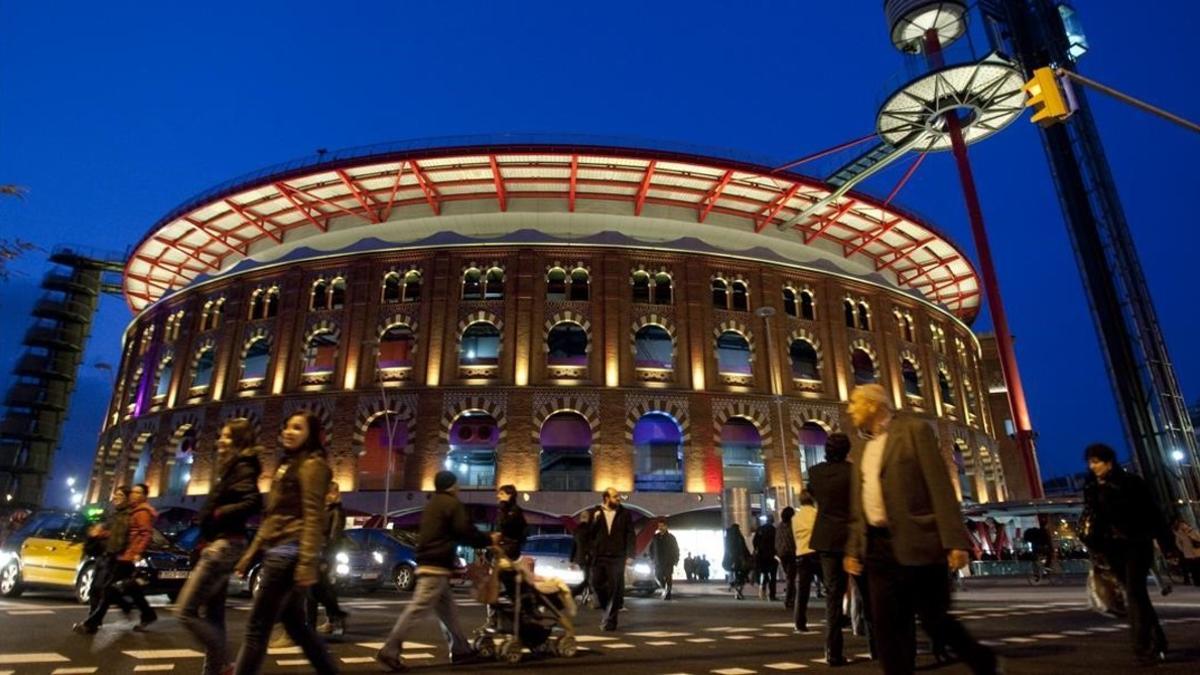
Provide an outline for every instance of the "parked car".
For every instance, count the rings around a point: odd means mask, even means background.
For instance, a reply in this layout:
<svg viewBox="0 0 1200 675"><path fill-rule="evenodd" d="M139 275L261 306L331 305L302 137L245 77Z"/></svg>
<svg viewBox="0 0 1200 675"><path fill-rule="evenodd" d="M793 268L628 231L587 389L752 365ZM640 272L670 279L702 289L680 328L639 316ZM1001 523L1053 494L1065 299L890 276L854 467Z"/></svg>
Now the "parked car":
<svg viewBox="0 0 1200 675"><path fill-rule="evenodd" d="M330 575L339 591L371 593L379 589L385 580L385 554L379 548L360 544L350 537L344 537L334 548L334 565ZM231 576L228 591L232 594L258 594L261 559L256 559L244 579L236 575ZM200 542L200 527L193 526L181 531L176 540L177 545L194 554ZM253 538L256 528L250 528L249 535Z"/></svg>
<svg viewBox="0 0 1200 675"><path fill-rule="evenodd" d="M416 584L416 563L415 558L416 536L413 532L370 528L354 528L345 531L344 536L352 540L361 547L382 553L383 559L382 565L393 585L400 591L412 591ZM464 558L468 554L460 548L456 563L456 568L452 575L452 582L460 583L465 580L466 562Z"/></svg>
<svg viewBox="0 0 1200 675"><path fill-rule="evenodd" d="M535 573L542 577L557 577L572 587L583 582L585 572L570 562L570 556L573 540L572 534L554 534L552 535L537 535L529 537L522 548L522 557L533 558ZM640 558L627 565L625 571L625 581L627 593L649 595L657 591L658 585L655 579L652 566L646 558Z"/></svg>
<svg viewBox="0 0 1200 675"><path fill-rule="evenodd" d="M42 511L31 516L21 528L7 539L0 553L0 596L15 597L30 589L71 590L79 603L89 603L93 587L96 565L96 557L85 551L86 533L90 523L84 512ZM192 568L187 554L175 546L160 532L156 530L143 558L136 566L135 578L142 584L147 595L166 594L173 601L180 591Z"/></svg>

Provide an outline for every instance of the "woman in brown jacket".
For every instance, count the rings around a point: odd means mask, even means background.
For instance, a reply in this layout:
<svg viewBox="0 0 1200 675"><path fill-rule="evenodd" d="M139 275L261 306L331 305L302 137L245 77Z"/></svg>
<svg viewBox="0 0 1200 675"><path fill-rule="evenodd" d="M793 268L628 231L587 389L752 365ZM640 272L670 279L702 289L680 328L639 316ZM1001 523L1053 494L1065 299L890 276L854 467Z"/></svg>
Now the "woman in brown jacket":
<svg viewBox="0 0 1200 675"><path fill-rule="evenodd" d="M236 571L243 577L261 553L260 588L249 616L246 637L238 657L235 672L241 675L259 674L266 654L270 634L277 616L291 638L303 651L316 673L324 675L337 672L337 667L320 639L306 620L305 601L309 588L317 582L326 535L325 495L332 476L320 438L321 421L310 412L296 412L287 419L280 438L286 456L274 475L261 526L253 542L237 564Z"/></svg>

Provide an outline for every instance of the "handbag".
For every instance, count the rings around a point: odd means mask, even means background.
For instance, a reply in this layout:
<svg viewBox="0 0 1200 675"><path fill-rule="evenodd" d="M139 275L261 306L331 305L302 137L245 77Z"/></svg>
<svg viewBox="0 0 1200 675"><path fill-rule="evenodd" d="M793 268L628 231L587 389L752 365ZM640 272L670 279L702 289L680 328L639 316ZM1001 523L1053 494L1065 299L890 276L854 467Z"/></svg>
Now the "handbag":
<svg viewBox="0 0 1200 675"><path fill-rule="evenodd" d="M1127 606L1125 592L1115 574L1104 558L1100 556L1093 556L1091 568L1088 575L1087 586L1088 606L1099 613L1120 617L1126 616Z"/></svg>
<svg viewBox="0 0 1200 675"><path fill-rule="evenodd" d="M466 567L465 576L471 581L473 598L482 604L495 604L499 597L499 574L498 567L485 561L482 557Z"/></svg>

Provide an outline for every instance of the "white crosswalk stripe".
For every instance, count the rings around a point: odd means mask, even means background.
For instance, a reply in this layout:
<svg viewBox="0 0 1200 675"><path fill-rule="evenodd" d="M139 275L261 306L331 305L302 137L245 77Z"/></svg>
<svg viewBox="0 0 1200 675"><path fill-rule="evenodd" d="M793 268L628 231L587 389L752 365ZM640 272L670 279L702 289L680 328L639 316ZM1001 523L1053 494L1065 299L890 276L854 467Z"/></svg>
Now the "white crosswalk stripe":
<svg viewBox="0 0 1200 675"><path fill-rule="evenodd" d="M38 652L34 653L0 654L0 665L17 665L28 664L59 663L70 662L69 658L57 653Z"/></svg>

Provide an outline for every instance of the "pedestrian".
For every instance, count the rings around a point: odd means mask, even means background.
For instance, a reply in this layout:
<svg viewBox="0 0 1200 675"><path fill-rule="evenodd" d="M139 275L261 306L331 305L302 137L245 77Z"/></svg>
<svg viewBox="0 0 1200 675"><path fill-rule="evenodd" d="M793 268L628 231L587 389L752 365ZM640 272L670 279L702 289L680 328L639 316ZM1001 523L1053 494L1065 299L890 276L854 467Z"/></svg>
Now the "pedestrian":
<svg viewBox="0 0 1200 675"><path fill-rule="evenodd" d="M696 579L696 561L692 556L688 551L683 561L683 566L685 574L685 579L690 582Z"/></svg>
<svg viewBox="0 0 1200 675"><path fill-rule="evenodd" d="M412 600L397 620L384 644L374 658L393 672L408 670L401 657L403 643L416 622L432 611L440 623L442 632L447 640L451 662L456 665L472 663L478 660L462 628L450 584L450 577L455 566L456 546L462 544L479 550L499 541L501 536L497 531L489 537L474 526L465 506L458 498L458 478L453 472L443 470L436 474L434 480L435 492L422 512L419 528L416 555L417 581Z"/></svg>
<svg viewBox="0 0 1200 675"><path fill-rule="evenodd" d="M796 597L796 542L792 526L795 509L789 505L781 511L781 526L777 528L775 546L777 559L784 572L785 580L785 589L784 606L786 610L793 610Z"/></svg>
<svg viewBox="0 0 1200 675"><path fill-rule="evenodd" d="M312 586L307 601L307 620L310 627L316 625L316 620L318 605L325 608L325 621L315 628L319 634L339 637L344 636L348 617L348 613L341 609L333 576L336 571L336 558L337 548L343 539L346 517L341 501L340 485L335 481L331 481L325 495L325 546L320 562L320 568L317 583Z"/></svg>
<svg viewBox="0 0 1200 675"><path fill-rule="evenodd" d="M1181 551L1181 564L1184 584L1190 583L1195 586L1200 586L1200 534L1180 517L1175 517L1172 528L1175 538L1176 547Z"/></svg>
<svg viewBox="0 0 1200 675"><path fill-rule="evenodd" d="M824 461L810 468L807 490L816 503L817 513L809 546L817 552L825 590L825 656L829 665L836 667L846 664L843 648L844 598L848 592L848 577L843 566L843 560L849 525L851 482L851 466L846 460L852 446L849 437L843 433L833 433L825 440ZM869 617L860 610L857 624L870 642ZM866 604L861 601L850 603L853 608L861 610ZM863 583L854 592L862 595Z"/></svg>
<svg viewBox="0 0 1200 675"><path fill-rule="evenodd" d="M769 513L762 516L763 521L757 531L753 540L754 548L754 561L759 579L759 596L760 600L776 601L777 597L776 587L777 583L777 566L775 546L776 529L773 523L773 516Z"/></svg>
<svg viewBox="0 0 1200 675"><path fill-rule="evenodd" d="M84 621L74 626L74 631L85 634L93 634L97 632L111 604L121 602L120 596L125 594L139 611L139 622L134 626L133 631L143 632L157 620L157 614L147 601L141 587L136 579L137 563L143 559L145 552L153 538L153 524L157 514L147 502L148 486L144 484L136 484L129 492L127 530L123 549L116 557L109 583L103 598Z"/></svg>
<svg viewBox="0 0 1200 675"><path fill-rule="evenodd" d="M1086 448L1084 454L1089 471L1084 488L1084 519L1091 522L1083 541L1092 553L1100 555L1106 560L1125 592L1131 638L1136 664L1153 665L1165 659L1167 642L1147 591L1147 578L1154 560L1154 544L1156 540L1164 552L1170 554L1176 551L1174 536L1170 531L1144 480L1139 476L1125 471L1116 461L1116 452L1108 445L1094 444Z"/></svg>
<svg viewBox="0 0 1200 675"><path fill-rule="evenodd" d="M673 587L673 571L679 560L679 548L675 536L668 531L666 520L660 520L650 546L650 554L655 570L656 581L663 590L663 600L671 600Z"/></svg>
<svg viewBox="0 0 1200 675"><path fill-rule="evenodd" d="M521 555L521 549L528 536L528 527L523 511L518 502L518 492L514 485L509 484L500 486L497 491L498 510L496 520L493 526L493 531L500 533L499 544L506 557L515 562Z"/></svg>
<svg viewBox="0 0 1200 675"><path fill-rule="evenodd" d="M244 577L260 553L259 588L249 614L244 641L238 656L235 671L238 675L256 674L261 671L272 629L277 621L282 623L287 634L302 650L314 672L324 674L337 673L337 666L324 645L307 620L305 603L310 589L319 582L321 558L325 550L328 524L325 498L332 476L321 437L322 422L314 413L302 411L288 416L280 437L284 457L274 475L260 529L235 567L237 573Z"/></svg>
<svg viewBox="0 0 1200 675"><path fill-rule="evenodd" d="M258 479L262 471L260 456L261 450L256 444L254 428L246 418L229 420L222 428L216 444L218 463L215 482L198 516L201 540L199 558L177 600L176 609L183 625L203 647L205 652L204 675L214 675L233 672L227 654L225 615L228 582L247 545L246 521L262 512L262 499L258 489Z"/></svg>
<svg viewBox="0 0 1200 675"><path fill-rule="evenodd" d="M569 561L583 571L583 579L577 587L573 589L573 594L579 597L582 603L594 608L595 596L591 581L592 564L591 545L591 512L588 508L579 514L579 520L574 531Z"/></svg>
<svg viewBox="0 0 1200 675"><path fill-rule="evenodd" d="M96 558L89 595L89 613L94 613L112 589L118 555L123 551L127 543L128 525L128 496L131 489L127 486L119 486L114 490L104 523L95 525L89 530L87 547ZM118 603L121 610L126 614L131 611L131 606L121 592L116 592L111 601ZM79 622L73 625L73 630L82 633L94 633L96 630L89 630L85 622Z"/></svg>
<svg viewBox="0 0 1200 675"><path fill-rule="evenodd" d="M593 558L592 579L602 613L601 630L614 632L617 628L617 616L623 604L625 585L625 567L632 563L635 551L635 534L631 515L622 505L618 491L610 486L604 491L602 505L594 510L591 543L591 551Z"/></svg>
<svg viewBox="0 0 1200 675"><path fill-rule="evenodd" d="M697 573L700 581L705 582L710 579L711 572L710 567L711 563L707 558L706 554L702 554L699 561L697 563Z"/></svg>
<svg viewBox="0 0 1200 675"><path fill-rule="evenodd" d="M812 534L818 514L818 510L811 495L805 490L800 496L800 507L792 518L792 527L795 544L795 565L797 580L796 600L793 616L795 633L804 634L809 632L807 621L807 610L814 579L817 578L820 565L819 555L811 546ZM837 663L830 663L832 667Z"/></svg>
<svg viewBox="0 0 1200 675"><path fill-rule="evenodd" d="M729 574L729 586L735 593L736 599L740 600L744 599L743 591L751 565L751 556L738 523L733 523L725 530L724 553L722 568Z"/></svg>
<svg viewBox="0 0 1200 675"><path fill-rule="evenodd" d="M976 673L997 673L997 658L991 650L975 641L958 620L949 614L950 596L948 573L967 565L969 542L947 467L931 425L923 420L896 415L890 399L881 385L856 386L851 395L847 413L867 440L852 453L850 530L844 563L847 573L867 576L876 649L885 673L913 673L915 666L915 614L936 643L947 645Z"/></svg>

